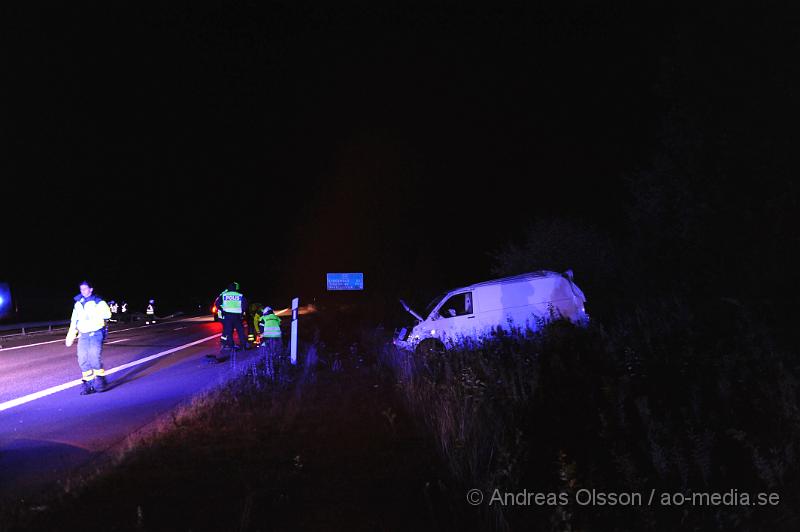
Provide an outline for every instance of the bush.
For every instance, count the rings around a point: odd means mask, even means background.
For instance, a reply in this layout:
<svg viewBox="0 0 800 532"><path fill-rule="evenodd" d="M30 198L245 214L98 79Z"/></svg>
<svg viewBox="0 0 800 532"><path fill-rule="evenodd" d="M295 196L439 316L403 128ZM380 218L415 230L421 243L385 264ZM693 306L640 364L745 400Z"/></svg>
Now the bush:
<svg viewBox="0 0 800 532"><path fill-rule="evenodd" d="M536 333L522 329L481 344L469 342L436 358L401 353L387 346L384 356L393 369L406 400L427 428L465 491L476 486L486 493L527 491L567 493L569 504L556 507L487 506L486 516L493 529L526 528L557 530L701 529L706 530L755 529L768 523L772 530L797 521L798 465L796 442L800 440L797 368L788 363L793 357L770 346L769 336L741 310L728 316L692 314L680 300L672 298L643 306L605 326L596 322L583 329L564 321L553 321ZM767 507L735 505L669 507L661 504L646 505L651 488L657 493L726 492L749 493L778 492L781 504ZM581 506L574 503L577 489L644 494L643 506Z"/></svg>

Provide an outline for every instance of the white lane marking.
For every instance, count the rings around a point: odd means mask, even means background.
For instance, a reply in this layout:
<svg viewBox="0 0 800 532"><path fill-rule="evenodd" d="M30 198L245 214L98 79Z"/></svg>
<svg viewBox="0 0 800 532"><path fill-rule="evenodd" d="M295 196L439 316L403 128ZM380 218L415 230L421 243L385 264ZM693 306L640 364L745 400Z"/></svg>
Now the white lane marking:
<svg viewBox="0 0 800 532"><path fill-rule="evenodd" d="M82 381L80 378L72 381L1 403L0 404L0 412L70 388L80 385ZM175 352L207 341L222 336L220 333L202 339L131 362L106 371L106 376L125 369L139 365Z"/></svg>
<svg viewBox="0 0 800 532"><path fill-rule="evenodd" d="M122 342L129 340L131 339L129 338L123 338L125 339L116 340L112 342L106 342L106 345L111 344Z"/></svg>
<svg viewBox="0 0 800 532"><path fill-rule="evenodd" d="M175 331L187 328L187 326L183 326L185 327L179 327L172 330Z"/></svg>
<svg viewBox="0 0 800 532"><path fill-rule="evenodd" d="M60 343L64 343L65 339L59 339L61 340L56 340L25 345L23 346L10 347L6 348L2 348L3 352L12 350L25 348L60 342Z"/></svg>

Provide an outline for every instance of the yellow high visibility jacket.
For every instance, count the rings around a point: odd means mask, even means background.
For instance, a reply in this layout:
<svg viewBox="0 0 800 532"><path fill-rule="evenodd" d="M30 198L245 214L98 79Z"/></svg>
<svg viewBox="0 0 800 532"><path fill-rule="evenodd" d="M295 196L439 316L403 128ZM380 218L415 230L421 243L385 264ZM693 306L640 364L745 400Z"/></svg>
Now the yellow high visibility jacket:
<svg viewBox="0 0 800 532"><path fill-rule="evenodd" d="M96 331L102 329L105 325L105 320L111 319L111 312L106 302L102 298L92 295L87 298L80 297L76 299L71 318L69 334L74 335L76 331L82 333L87 333Z"/></svg>
<svg viewBox="0 0 800 532"><path fill-rule="evenodd" d="M264 315L261 319L262 330L262 338L281 338L280 321L280 317L272 313Z"/></svg>

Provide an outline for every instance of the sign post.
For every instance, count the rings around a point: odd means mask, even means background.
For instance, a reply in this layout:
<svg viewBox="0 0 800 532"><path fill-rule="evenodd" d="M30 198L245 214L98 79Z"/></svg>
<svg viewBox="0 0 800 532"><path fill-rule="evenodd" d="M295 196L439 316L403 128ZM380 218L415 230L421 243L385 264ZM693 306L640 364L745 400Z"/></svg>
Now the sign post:
<svg viewBox="0 0 800 532"><path fill-rule="evenodd" d="M297 326L298 314L299 298L294 298L292 301L292 311L291 334L291 364L296 366L297 358Z"/></svg>

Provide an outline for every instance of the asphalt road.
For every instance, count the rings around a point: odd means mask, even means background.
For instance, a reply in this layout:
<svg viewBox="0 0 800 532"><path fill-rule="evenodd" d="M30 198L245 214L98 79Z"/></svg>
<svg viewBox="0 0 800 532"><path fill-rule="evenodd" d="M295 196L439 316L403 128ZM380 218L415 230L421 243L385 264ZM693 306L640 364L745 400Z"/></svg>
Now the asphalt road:
<svg viewBox="0 0 800 532"><path fill-rule="evenodd" d="M46 487L63 483L70 473L86 467L106 455L108 450L202 392L214 387L242 371L257 357L257 350L239 352L226 363L210 364L205 355L218 353L221 324L204 317L160 322L149 326L132 326L118 325L111 328L102 353L109 383L108 391L87 396L80 396L80 370L77 364L76 344L69 348L64 345L65 331L29 337L6 343L0 351L0 498L18 499Z"/></svg>

